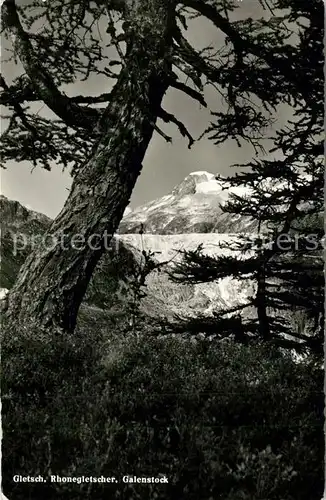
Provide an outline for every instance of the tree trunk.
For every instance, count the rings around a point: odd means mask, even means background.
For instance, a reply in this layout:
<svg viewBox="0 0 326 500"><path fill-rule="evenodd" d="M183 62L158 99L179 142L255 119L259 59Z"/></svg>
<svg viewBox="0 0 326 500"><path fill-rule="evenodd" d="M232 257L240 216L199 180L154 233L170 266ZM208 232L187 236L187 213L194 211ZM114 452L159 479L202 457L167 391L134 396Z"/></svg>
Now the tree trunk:
<svg viewBox="0 0 326 500"><path fill-rule="evenodd" d="M152 136L161 103L168 86L171 60L172 34L174 23L174 2L170 0L125 0L126 9L124 30L126 34L126 54L120 76L112 92L109 113L110 117L102 120L101 129L103 133L94 153L75 178L68 199L40 245L27 259L9 296L8 316L24 324L31 321L46 327L58 326L68 332L73 332L79 308L94 269L119 224L141 170L143 159Z"/></svg>
<svg viewBox="0 0 326 500"><path fill-rule="evenodd" d="M263 262L258 270L257 275L257 287L256 302L258 321L258 328L261 338L266 341L271 339L271 336L269 320L267 312L266 297L266 285L265 266L265 262Z"/></svg>

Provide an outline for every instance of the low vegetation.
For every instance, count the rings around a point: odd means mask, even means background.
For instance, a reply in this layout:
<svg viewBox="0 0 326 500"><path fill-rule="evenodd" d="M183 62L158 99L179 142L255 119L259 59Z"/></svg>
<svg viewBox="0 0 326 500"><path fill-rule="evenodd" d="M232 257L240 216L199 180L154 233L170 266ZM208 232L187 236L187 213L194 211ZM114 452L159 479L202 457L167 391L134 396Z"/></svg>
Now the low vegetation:
<svg viewBox="0 0 326 500"><path fill-rule="evenodd" d="M152 336L119 335L116 327L98 328L82 325L73 336L4 324L2 336L2 412L3 428L2 459L3 489L10 500L41 499L111 499L263 500L313 500L321 498L323 489L323 409L322 370L312 360L296 364L288 354L259 345L246 346L226 341L217 343ZM116 476L119 484L87 484L31 483L13 483L13 474L52 476ZM151 476L167 475L168 484L127 484L122 481L124 475Z"/></svg>

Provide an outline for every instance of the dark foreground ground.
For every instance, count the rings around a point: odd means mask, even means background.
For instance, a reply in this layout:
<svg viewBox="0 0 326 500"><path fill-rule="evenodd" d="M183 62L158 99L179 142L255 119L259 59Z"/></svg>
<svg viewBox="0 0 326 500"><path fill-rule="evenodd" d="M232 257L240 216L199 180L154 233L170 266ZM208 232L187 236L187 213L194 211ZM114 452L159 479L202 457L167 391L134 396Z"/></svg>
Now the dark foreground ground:
<svg viewBox="0 0 326 500"><path fill-rule="evenodd" d="M288 355L262 346L247 347L231 343L220 344L152 338L147 335L136 338L119 334L119 328L109 324L107 328L81 327L74 337L5 325L2 335L2 424L3 428L2 459L3 490L10 500L140 499L217 500L314 500L322 498L324 478L323 387L323 374L313 361L296 365ZM115 477L118 483L76 483L50 482L51 475L70 477ZM166 477L169 482L141 484L124 482L125 475L141 477ZM41 483L13 482L13 475L32 476L40 475L48 481Z"/></svg>

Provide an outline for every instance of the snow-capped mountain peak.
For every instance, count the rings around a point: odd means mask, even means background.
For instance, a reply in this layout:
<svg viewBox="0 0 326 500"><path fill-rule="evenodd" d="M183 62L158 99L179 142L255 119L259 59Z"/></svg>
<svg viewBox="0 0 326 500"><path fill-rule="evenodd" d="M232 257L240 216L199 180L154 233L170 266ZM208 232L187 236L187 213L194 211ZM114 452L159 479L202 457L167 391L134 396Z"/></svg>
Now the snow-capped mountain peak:
<svg viewBox="0 0 326 500"><path fill-rule="evenodd" d="M205 179L215 178L214 174L212 174L207 171L197 171L190 173L189 176L197 177L198 176L203 176L207 178Z"/></svg>
<svg viewBox="0 0 326 500"><path fill-rule="evenodd" d="M162 197L137 208L125 215L120 225L119 233L137 233L143 224L145 233L154 234L211 233L230 233L238 232L245 228L246 231L251 230L245 217L241 219L236 215L224 213L221 208L229 198L231 192L241 195L249 194L249 190L244 187L225 189L224 183L217 179L215 174L205 171L197 171L191 173L168 194Z"/></svg>

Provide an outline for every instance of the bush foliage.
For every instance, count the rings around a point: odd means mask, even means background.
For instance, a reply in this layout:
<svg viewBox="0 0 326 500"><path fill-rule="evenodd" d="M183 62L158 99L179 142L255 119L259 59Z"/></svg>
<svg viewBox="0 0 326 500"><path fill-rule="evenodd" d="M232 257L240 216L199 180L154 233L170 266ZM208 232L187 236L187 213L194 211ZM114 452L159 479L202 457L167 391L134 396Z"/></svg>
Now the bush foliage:
<svg viewBox="0 0 326 500"><path fill-rule="evenodd" d="M64 336L60 333L3 325L2 360L3 489L11 500L40 499L111 499L264 500L314 500L322 497L323 481L323 387L321 370L311 362L295 363L288 354L262 346L245 346L228 342L215 343L143 336L118 338L93 329L80 328L74 336ZM119 484L101 484L13 483L13 474L76 476L117 476ZM158 476L162 474L168 476L169 484L127 484L122 481L123 475Z"/></svg>

